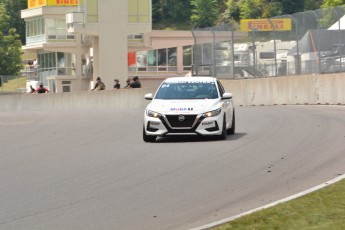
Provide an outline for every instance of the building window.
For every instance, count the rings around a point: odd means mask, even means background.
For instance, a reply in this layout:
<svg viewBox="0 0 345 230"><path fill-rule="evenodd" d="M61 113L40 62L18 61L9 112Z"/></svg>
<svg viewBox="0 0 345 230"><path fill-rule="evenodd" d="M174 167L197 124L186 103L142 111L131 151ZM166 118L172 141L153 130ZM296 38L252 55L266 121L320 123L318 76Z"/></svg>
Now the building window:
<svg viewBox="0 0 345 230"><path fill-rule="evenodd" d="M152 50L145 51L129 52L128 55L128 63L129 71L148 72L177 71L177 47L171 47L173 48L168 48Z"/></svg>
<svg viewBox="0 0 345 230"><path fill-rule="evenodd" d="M27 20L26 23L26 43L28 44L40 42L44 42L45 40L45 22L44 18L33 18L35 19Z"/></svg>
<svg viewBox="0 0 345 230"><path fill-rule="evenodd" d="M38 60L40 68L40 73L42 76L59 75L66 75L71 76L75 75L75 66L76 56L75 54L58 52L45 52L38 54Z"/></svg>
<svg viewBox="0 0 345 230"><path fill-rule="evenodd" d="M128 42L129 41L142 41L143 37L143 34L131 34L127 35Z"/></svg>
<svg viewBox="0 0 345 230"><path fill-rule="evenodd" d="M156 50L149 50L148 53L148 65L151 66L156 66L157 64L157 54Z"/></svg>
<svg viewBox="0 0 345 230"><path fill-rule="evenodd" d="M131 23L150 23L151 21L151 11L150 0L128 0L128 22Z"/></svg>
<svg viewBox="0 0 345 230"><path fill-rule="evenodd" d="M87 1L86 9L83 11L87 12L87 22L90 23L97 23L98 21L98 0L91 0Z"/></svg>
<svg viewBox="0 0 345 230"><path fill-rule="evenodd" d="M175 47L173 48L168 48L168 66L177 66L177 48Z"/></svg>
<svg viewBox="0 0 345 230"><path fill-rule="evenodd" d="M192 61L192 53L193 49L192 46L184 46L183 49L183 66L191 66L193 62Z"/></svg>
<svg viewBox="0 0 345 230"><path fill-rule="evenodd" d="M136 63L137 67L146 67L148 63L147 62L147 53L149 52L145 51L138 51L136 55Z"/></svg>
<svg viewBox="0 0 345 230"><path fill-rule="evenodd" d="M65 20L60 20L48 18L49 19L46 19L47 32L47 36L48 40L74 40L74 38L75 38L73 34L68 34L67 29L67 25Z"/></svg>
<svg viewBox="0 0 345 230"><path fill-rule="evenodd" d="M166 56L167 50L165 49L158 49L158 66L166 66L167 64L167 60L166 62L167 58Z"/></svg>

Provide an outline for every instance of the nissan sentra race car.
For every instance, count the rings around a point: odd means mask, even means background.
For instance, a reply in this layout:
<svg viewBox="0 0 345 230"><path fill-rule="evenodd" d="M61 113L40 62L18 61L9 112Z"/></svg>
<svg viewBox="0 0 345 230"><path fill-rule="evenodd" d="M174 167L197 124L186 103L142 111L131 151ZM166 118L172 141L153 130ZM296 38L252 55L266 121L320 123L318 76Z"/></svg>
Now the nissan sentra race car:
<svg viewBox="0 0 345 230"><path fill-rule="evenodd" d="M150 93L145 95L145 100L152 100L147 106L144 114L143 139L146 142L153 142L159 137L173 135L194 135L217 136L221 139L225 139L228 134L235 134L235 112L234 105L231 93L225 91L220 81L212 77L173 77L163 81L156 92L154 96Z"/></svg>

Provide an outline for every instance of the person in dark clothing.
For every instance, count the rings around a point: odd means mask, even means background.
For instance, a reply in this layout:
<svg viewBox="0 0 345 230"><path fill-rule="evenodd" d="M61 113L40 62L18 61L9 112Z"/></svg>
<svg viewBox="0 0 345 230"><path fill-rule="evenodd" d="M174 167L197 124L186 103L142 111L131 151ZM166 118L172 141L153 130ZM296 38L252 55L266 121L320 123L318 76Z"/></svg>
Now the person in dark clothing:
<svg viewBox="0 0 345 230"><path fill-rule="evenodd" d="M43 82L42 84L41 82L38 88L36 88L35 93L40 93L38 94L45 93L49 93L49 90L43 86Z"/></svg>
<svg viewBox="0 0 345 230"><path fill-rule="evenodd" d="M116 79L114 81L114 89L120 89L120 86L119 81L120 80Z"/></svg>
<svg viewBox="0 0 345 230"><path fill-rule="evenodd" d="M127 86L123 87L127 89L130 88L131 82L130 84L130 79L127 79L126 81L126 85Z"/></svg>
<svg viewBox="0 0 345 230"><path fill-rule="evenodd" d="M97 77L96 81L97 79L97 81L94 87L91 91L96 91L94 90L98 91L101 90L105 90L105 84L102 82L100 77Z"/></svg>
<svg viewBox="0 0 345 230"><path fill-rule="evenodd" d="M134 76L136 77L133 77L133 82L130 84L130 88L141 88L141 84L139 80L138 76Z"/></svg>
<svg viewBox="0 0 345 230"><path fill-rule="evenodd" d="M30 90L26 93L34 93L35 91L35 90L32 86L31 84L30 86Z"/></svg>

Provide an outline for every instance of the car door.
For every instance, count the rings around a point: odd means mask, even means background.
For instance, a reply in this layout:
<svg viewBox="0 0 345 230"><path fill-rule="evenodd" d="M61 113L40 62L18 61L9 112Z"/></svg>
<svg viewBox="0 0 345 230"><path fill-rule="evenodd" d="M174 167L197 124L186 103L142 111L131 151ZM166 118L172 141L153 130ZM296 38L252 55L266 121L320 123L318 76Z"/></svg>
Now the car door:
<svg viewBox="0 0 345 230"><path fill-rule="evenodd" d="M226 127L229 128L232 121L233 111L233 104L232 99L222 99L222 100L224 103L225 112L226 116ZM223 86L220 81L217 81L217 83L221 97L222 97L225 92L225 90Z"/></svg>

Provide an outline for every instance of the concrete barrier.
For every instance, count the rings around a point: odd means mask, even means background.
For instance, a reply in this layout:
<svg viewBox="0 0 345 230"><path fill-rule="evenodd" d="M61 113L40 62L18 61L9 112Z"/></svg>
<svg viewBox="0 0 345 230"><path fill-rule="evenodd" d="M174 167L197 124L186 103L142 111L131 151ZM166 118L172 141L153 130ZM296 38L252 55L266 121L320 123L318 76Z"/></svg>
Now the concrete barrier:
<svg viewBox="0 0 345 230"><path fill-rule="evenodd" d="M241 105L245 106L252 105L270 105L289 104L293 105L298 104L332 104L334 105L345 104L345 74L333 74L331 75L311 75L299 76L277 77L253 79L241 80L226 80L222 81L225 88L233 93L236 105Z"/></svg>
<svg viewBox="0 0 345 230"><path fill-rule="evenodd" d="M345 74L333 74L331 75L318 75L277 77L253 79L233 80L221 80L225 88L234 94L235 105L240 106L288 104L324 104L345 105ZM49 110L76 110L99 109L116 109L139 108L144 108L148 102L144 99L144 95L149 92L155 93L156 87L150 88L111 90L92 92L89 91L81 92L50 94L24 94L0 95L0 111Z"/></svg>
<svg viewBox="0 0 345 230"><path fill-rule="evenodd" d="M38 110L79 110L102 109L116 109L139 108L144 108L147 102L144 98L144 94L148 92L152 92L152 90L145 88L141 89L129 89L98 91L91 92L91 91L67 93L45 94L24 94L4 95L0 95L0 111L21 111L30 110L34 111Z"/></svg>

